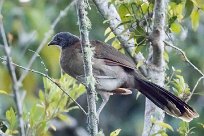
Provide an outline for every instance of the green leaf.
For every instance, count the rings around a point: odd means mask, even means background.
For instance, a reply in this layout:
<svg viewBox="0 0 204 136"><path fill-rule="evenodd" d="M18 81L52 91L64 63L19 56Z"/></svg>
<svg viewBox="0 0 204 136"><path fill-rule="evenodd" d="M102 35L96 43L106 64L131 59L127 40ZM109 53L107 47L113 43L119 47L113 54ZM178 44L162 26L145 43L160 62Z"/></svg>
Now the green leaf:
<svg viewBox="0 0 204 136"><path fill-rule="evenodd" d="M160 133L161 135L162 136L168 136L166 132L164 131Z"/></svg>
<svg viewBox="0 0 204 136"><path fill-rule="evenodd" d="M184 9L183 4L180 3L180 4L174 6L176 7L172 8L174 15L178 16L177 17L178 22L181 22L183 18L183 13L182 15L183 11L183 7Z"/></svg>
<svg viewBox="0 0 204 136"><path fill-rule="evenodd" d="M155 119L152 115L150 121L151 119L151 123L154 123L152 124L156 123L156 117Z"/></svg>
<svg viewBox="0 0 204 136"><path fill-rule="evenodd" d="M184 136L188 134L189 124L188 122L181 121L179 125L179 128L177 130L181 136Z"/></svg>
<svg viewBox="0 0 204 136"><path fill-rule="evenodd" d="M191 14L191 19L192 27L194 31L197 30L197 29L199 25L200 16L199 11L198 9L194 9Z"/></svg>
<svg viewBox="0 0 204 136"><path fill-rule="evenodd" d="M104 20L103 23L104 24L109 22L111 20Z"/></svg>
<svg viewBox="0 0 204 136"><path fill-rule="evenodd" d="M190 0L194 3L195 7L196 7L200 8L204 3L204 1L202 0Z"/></svg>
<svg viewBox="0 0 204 136"><path fill-rule="evenodd" d="M110 136L118 136L121 130L122 129L118 129L116 130L112 132L111 132Z"/></svg>
<svg viewBox="0 0 204 136"><path fill-rule="evenodd" d="M174 131L172 127L172 126L169 125L169 124L162 122L157 122L154 124L156 124L166 129L168 129L172 131Z"/></svg>
<svg viewBox="0 0 204 136"><path fill-rule="evenodd" d="M39 90L39 97L41 101L44 101L45 99L44 94L42 90Z"/></svg>
<svg viewBox="0 0 204 136"><path fill-rule="evenodd" d="M6 91L2 90L0 90L0 94L8 94Z"/></svg>
<svg viewBox="0 0 204 136"><path fill-rule="evenodd" d="M144 2L141 6L142 10L144 14L147 13L149 7L149 3L148 2Z"/></svg>
<svg viewBox="0 0 204 136"><path fill-rule="evenodd" d="M194 6L192 1L190 0L186 0L185 7L185 14L184 18L186 18L190 16L193 10L193 6Z"/></svg>
<svg viewBox="0 0 204 136"><path fill-rule="evenodd" d="M174 79L173 80L172 84L173 86L172 88L176 95L182 99L185 100L189 97L190 93L190 89L188 85L189 84L186 84L184 79L183 76L182 76L177 73L181 73L180 72L179 70L175 70L176 74Z"/></svg>
<svg viewBox="0 0 204 136"><path fill-rule="evenodd" d="M125 15L125 17L132 17L133 15L128 13L128 14Z"/></svg>
<svg viewBox="0 0 204 136"><path fill-rule="evenodd" d="M61 120L67 124L71 125L72 124L74 123L72 119L68 118L70 117L64 114L59 114L57 117Z"/></svg>
<svg viewBox="0 0 204 136"><path fill-rule="evenodd" d="M178 23L174 23L176 22L172 23L170 28L172 32L177 33L181 32L181 25Z"/></svg>
<svg viewBox="0 0 204 136"><path fill-rule="evenodd" d="M128 4L121 4L118 8L118 12L123 22L124 21L129 21L131 17L129 16L130 17L125 16L130 13L129 12L127 8L125 7L128 7Z"/></svg>
<svg viewBox="0 0 204 136"><path fill-rule="evenodd" d="M45 114L44 112L44 108L41 107L36 104L34 104L34 105L31 109L29 113L30 115L29 124L30 122L31 127L33 127L41 121Z"/></svg>
<svg viewBox="0 0 204 136"><path fill-rule="evenodd" d="M48 121L44 120L42 120L38 125L37 123L36 130L38 135L46 136L44 135L47 133L48 129Z"/></svg>
<svg viewBox="0 0 204 136"><path fill-rule="evenodd" d="M111 32L111 30L109 26L105 31L104 36L105 36Z"/></svg>
<svg viewBox="0 0 204 136"><path fill-rule="evenodd" d="M15 113L13 109L14 108L10 108L7 112L6 110L6 119L8 120L9 124L9 128L10 130L14 130L17 129L17 118Z"/></svg>
<svg viewBox="0 0 204 136"><path fill-rule="evenodd" d="M110 32L108 36L105 40L105 42L107 42L115 37L114 33L112 32Z"/></svg>
<svg viewBox="0 0 204 136"><path fill-rule="evenodd" d="M119 41L116 39L112 42L112 46L117 49L118 49L118 50L122 48Z"/></svg>
<svg viewBox="0 0 204 136"><path fill-rule="evenodd" d="M178 73L181 73L181 70L180 69L176 69L177 74Z"/></svg>

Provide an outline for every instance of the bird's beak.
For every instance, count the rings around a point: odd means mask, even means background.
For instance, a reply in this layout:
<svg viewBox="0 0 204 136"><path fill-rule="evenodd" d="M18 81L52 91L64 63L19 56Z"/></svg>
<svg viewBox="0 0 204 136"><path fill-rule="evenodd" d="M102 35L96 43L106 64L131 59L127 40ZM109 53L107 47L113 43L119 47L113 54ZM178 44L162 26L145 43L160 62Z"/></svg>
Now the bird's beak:
<svg viewBox="0 0 204 136"><path fill-rule="evenodd" d="M57 41L53 40L49 42L48 45L48 46L53 45L58 45Z"/></svg>

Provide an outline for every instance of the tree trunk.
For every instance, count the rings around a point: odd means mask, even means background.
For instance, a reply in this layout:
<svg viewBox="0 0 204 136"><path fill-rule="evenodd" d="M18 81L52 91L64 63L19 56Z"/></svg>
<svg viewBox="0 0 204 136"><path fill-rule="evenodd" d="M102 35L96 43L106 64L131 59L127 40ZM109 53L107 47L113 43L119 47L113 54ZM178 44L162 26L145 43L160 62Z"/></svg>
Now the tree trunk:
<svg viewBox="0 0 204 136"><path fill-rule="evenodd" d="M148 62L148 75L151 79L151 81L161 86L164 86L165 76L165 68L164 70L165 63L163 55L164 51L164 44L163 42L165 38L165 30L164 32L165 24L165 20L167 5L166 7L167 1L168 0L155 0L153 22L153 30L151 35L150 36L151 45L150 50L149 58L151 58ZM151 118L157 119L155 120L158 121L163 121L165 116L164 111L159 108L149 100L146 97L145 111L145 115L143 132L142 136L148 136L152 134L154 134L163 129L161 127L152 123Z"/></svg>

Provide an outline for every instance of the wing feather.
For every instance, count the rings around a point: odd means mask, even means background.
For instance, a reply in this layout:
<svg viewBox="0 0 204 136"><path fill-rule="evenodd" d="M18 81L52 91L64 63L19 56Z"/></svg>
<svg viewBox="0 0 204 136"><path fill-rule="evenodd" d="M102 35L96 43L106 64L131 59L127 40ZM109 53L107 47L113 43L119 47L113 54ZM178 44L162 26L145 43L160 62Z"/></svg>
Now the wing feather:
<svg viewBox="0 0 204 136"><path fill-rule="evenodd" d="M95 57L101 59L105 59L105 63L108 65L119 65L127 68L132 69L134 70L135 68L135 64L131 58L129 57L128 57L115 49L115 48L109 45L99 41L95 40L90 42L93 47L97 47L95 49Z"/></svg>

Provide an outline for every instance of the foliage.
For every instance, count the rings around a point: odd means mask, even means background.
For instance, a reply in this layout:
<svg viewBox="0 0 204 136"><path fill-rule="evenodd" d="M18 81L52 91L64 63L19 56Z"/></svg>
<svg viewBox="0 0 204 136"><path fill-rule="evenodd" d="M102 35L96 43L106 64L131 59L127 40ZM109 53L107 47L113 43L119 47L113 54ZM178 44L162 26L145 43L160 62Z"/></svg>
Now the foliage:
<svg viewBox="0 0 204 136"><path fill-rule="evenodd" d="M8 128L5 133L7 134L14 135L18 133L17 127L18 129L17 121L17 117L15 113L13 108L11 108L7 111L6 112L6 118L8 122L7 126L6 124L5 124Z"/></svg>
<svg viewBox="0 0 204 136"><path fill-rule="evenodd" d="M190 89L188 85L185 81L183 76L181 75L181 71L180 69L176 69L173 67L172 66L172 71L170 75L168 76L167 77L167 83L166 85L169 89L169 83L172 88L172 92L173 91L175 95L184 100L184 101L187 100L190 95Z"/></svg>
<svg viewBox="0 0 204 136"><path fill-rule="evenodd" d="M36 136L36 135L45 136L49 135L49 133L48 129L52 128L50 129L56 130L55 126L50 121L56 118L57 118L65 122L69 122L69 117L64 113L68 113L70 110L77 109L77 107L73 105L73 101L65 94L54 84L48 79L44 77L43 82L44 86L44 90L39 90L39 94L38 95L39 97L33 105L28 109L24 108L24 112L23 115L26 128L27 135ZM62 88L66 90L66 91L72 98L76 100L81 94L83 94L85 89L83 85L79 84L79 86L76 82L76 80L67 75L63 75L59 80L60 81L56 81ZM12 107L6 111L6 121L2 122L6 125L7 129L5 133L8 134L12 135L17 133L17 118L15 112Z"/></svg>
<svg viewBox="0 0 204 136"><path fill-rule="evenodd" d="M112 132L111 132L110 136L118 136L121 130L122 129L118 129L116 130Z"/></svg>
<svg viewBox="0 0 204 136"><path fill-rule="evenodd" d="M155 136L159 134L162 136L168 136L167 131L166 133L166 129L173 131L174 131L171 125L168 124L164 122L158 121L156 121L156 119L152 117L151 120L152 124L155 125L161 126L163 129L159 131L154 134L150 135L153 136Z"/></svg>
<svg viewBox="0 0 204 136"><path fill-rule="evenodd" d="M177 131L178 131L180 136L187 136L195 133L192 131L195 127L189 128L189 123L181 121L180 124L180 125Z"/></svg>

